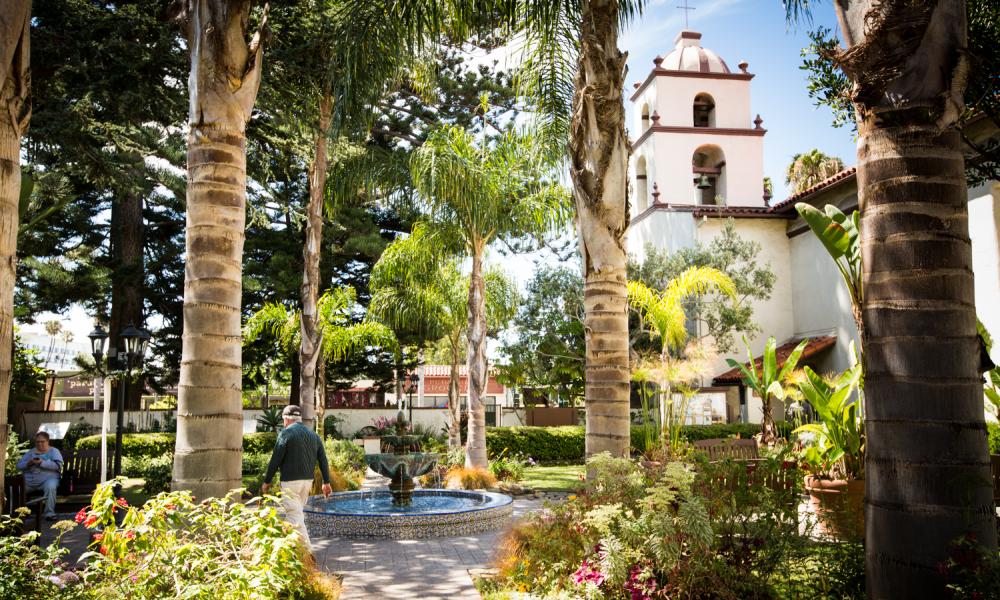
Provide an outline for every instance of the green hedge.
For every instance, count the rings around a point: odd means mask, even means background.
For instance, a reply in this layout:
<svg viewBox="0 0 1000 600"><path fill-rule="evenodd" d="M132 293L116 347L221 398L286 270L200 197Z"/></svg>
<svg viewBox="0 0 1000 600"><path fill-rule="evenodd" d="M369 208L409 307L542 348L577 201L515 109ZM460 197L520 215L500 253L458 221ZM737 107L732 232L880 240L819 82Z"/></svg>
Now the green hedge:
<svg viewBox="0 0 1000 600"><path fill-rule="evenodd" d="M123 435L123 455L135 458L145 457L152 458L174 453L175 434L169 433L135 433ZM254 454L269 454L273 449L276 442L277 434L272 432L258 432L243 435L243 449L245 453ZM79 439L76 444L76 449L100 449L100 435L94 435ZM113 435L109 435L108 442L109 452L113 451L115 439Z"/></svg>
<svg viewBox="0 0 1000 600"><path fill-rule="evenodd" d="M172 454L174 450L175 435L171 433L133 433L123 435L123 456L134 458L153 458L168 454ZM76 449L100 449L101 435L92 435L78 439L76 443ZM115 436L109 432L108 439L108 453L113 452L115 445Z"/></svg>
<svg viewBox="0 0 1000 600"><path fill-rule="evenodd" d="M487 428L487 454L492 458L499 456L506 448L507 454L520 454L531 458L539 462L582 461L585 453L585 434L583 426L543 427L520 426L516 427ZM685 426L681 434L690 442L708 439L737 437L749 438L760 432L760 424L735 423L731 424L697 425ZM631 450L638 452L642 445L644 430L642 426L632 426L631 431ZM778 422L777 426L780 436L787 437L792 429L788 424Z"/></svg>
<svg viewBox="0 0 1000 600"><path fill-rule="evenodd" d="M577 426L543 427L525 426L488 428L486 434L487 453L491 457L497 457L506 450L508 455L520 454L539 462L572 461L582 460L585 452L583 427Z"/></svg>
<svg viewBox="0 0 1000 600"><path fill-rule="evenodd" d="M1000 455L1000 424L994 423L988 423L988 438L990 453L994 455Z"/></svg>

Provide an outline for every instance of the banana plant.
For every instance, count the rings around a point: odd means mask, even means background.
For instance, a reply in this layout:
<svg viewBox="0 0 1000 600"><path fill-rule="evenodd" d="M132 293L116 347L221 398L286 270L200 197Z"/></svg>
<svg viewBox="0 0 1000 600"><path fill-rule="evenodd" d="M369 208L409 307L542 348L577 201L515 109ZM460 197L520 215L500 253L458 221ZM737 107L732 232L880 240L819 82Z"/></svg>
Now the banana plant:
<svg viewBox="0 0 1000 600"><path fill-rule="evenodd" d="M856 363L831 382L825 380L807 366L804 370L807 378L797 385L817 415L817 422L803 425L794 430L793 434L810 433L815 436L814 442L807 447L804 458L817 475L850 479L864 479L865 435L862 404L855 392L862 386L862 372L860 364Z"/></svg>
<svg viewBox="0 0 1000 600"><path fill-rule="evenodd" d="M851 298L853 315L860 336L864 340L864 329L861 313L861 307L863 299L862 270L862 261L860 247L860 220L859 211L854 211L849 216L833 205L826 205L823 211L801 201L794 207L833 259L846 285Z"/></svg>
<svg viewBox="0 0 1000 600"><path fill-rule="evenodd" d="M748 362L744 364L731 359L726 359L729 366L739 369L746 385L762 398L762 443L770 447L778 440L770 401L772 397L778 400L784 400L785 390L782 383L795 369L809 339L802 340L789 355L780 370L777 368L776 341L773 336L767 340L761 362L761 368L759 373L748 341L744 335L743 341L748 353Z"/></svg>

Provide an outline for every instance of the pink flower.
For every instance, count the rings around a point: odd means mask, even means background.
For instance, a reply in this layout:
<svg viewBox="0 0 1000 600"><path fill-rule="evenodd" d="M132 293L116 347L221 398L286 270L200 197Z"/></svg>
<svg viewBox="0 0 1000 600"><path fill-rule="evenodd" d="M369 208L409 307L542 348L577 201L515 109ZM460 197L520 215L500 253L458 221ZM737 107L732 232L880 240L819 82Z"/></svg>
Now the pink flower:
<svg viewBox="0 0 1000 600"><path fill-rule="evenodd" d="M119 498L115 501L117 505L123 508L127 508L128 504L125 498Z"/></svg>
<svg viewBox="0 0 1000 600"><path fill-rule="evenodd" d="M589 561L585 560L572 576L574 582L578 585L584 585L588 583L592 583L599 588L604 583L606 576L598 570L593 568Z"/></svg>
<svg viewBox="0 0 1000 600"><path fill-rule="evenodd" d="M87 513L87 509L86 507L79 510L75 515L74 519L77 524L83 522L86 517Z"/></svg>
<svg viewBox="0 0 1000 600"><path fill-rule="evenodd" d="M98 542L102 541L104 537L104 533L97 533L93 534L93 540L97 542Z"/></svg>

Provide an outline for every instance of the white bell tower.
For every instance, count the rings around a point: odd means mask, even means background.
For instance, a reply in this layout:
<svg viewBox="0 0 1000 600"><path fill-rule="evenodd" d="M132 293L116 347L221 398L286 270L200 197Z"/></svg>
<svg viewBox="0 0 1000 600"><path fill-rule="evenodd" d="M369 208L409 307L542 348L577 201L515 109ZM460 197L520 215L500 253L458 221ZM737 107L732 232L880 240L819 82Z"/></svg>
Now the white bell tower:
<svg viewBox="0 0 1000 600"><path fill-rule="evenodd" d="M643 82L635 84L636 89L630 99L634 106L632 176L632 219L660 205L675 207L766 207L763 186L763 137L766 133L759 115L754 119L750 112L750 75L745 61L738 64L739 72L732 73L722 58L700 45L701 33L684 29L676 36L674 49L668 55L654 59L655 66Z"/></svg>

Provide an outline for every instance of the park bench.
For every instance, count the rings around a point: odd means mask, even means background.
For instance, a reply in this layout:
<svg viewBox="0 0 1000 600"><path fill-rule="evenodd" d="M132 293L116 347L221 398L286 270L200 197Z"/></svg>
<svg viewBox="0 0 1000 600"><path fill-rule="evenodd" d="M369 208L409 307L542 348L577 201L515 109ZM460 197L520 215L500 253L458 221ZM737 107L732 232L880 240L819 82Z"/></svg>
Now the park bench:
<svg viewBox="0 0 1000 600"><path fill-rule="evenodd" d="M41 509L42 498L40 497L29 500L23 473L15 473L6 475L4 481L2 515L14 517L19 508L26 507L32 510L34 518L34 530L40 531L42 514ZM20 532L5 532L9 533L22 533Z"/></svg>
<svg viewBox="0 0 1000 600"><path fill-rule="evenodd" d="M715 461L729 459L751 461L760 459L757 443L752 439L710 439L693 442L694 447L708 455L710 461Z"/></svg>

